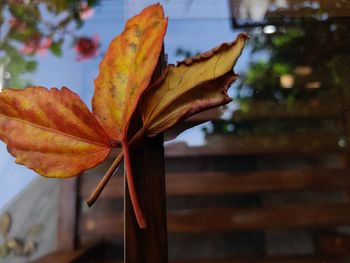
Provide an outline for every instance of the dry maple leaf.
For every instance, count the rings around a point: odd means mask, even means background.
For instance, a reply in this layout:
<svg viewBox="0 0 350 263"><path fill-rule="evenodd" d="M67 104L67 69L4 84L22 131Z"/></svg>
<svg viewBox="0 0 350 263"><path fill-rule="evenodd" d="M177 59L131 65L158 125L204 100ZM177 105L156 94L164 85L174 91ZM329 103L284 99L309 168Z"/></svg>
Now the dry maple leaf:
<svg viewBox="0 0 350 263"><path fill-rule="evenodd" d="M92 103L93 107L93 112L106 131L110 138L116 141L127 143L127 137L128 127L131 117L137 106L142 94L149 84L158 60L162 47L167 24L167 20L164 16L162 7L158 4L149 7L144 10L138 15L128 21L122 34L115 38L111 43L100 65L100 72L95 82L95 91Z"/></svg>
<svg viewBox="0 0 350 263"><path fill-rule="evenodd" d="M29 87L23 90L18 90L4 89L0 94L0 139L6 143L9 152L16 157L16 162L27 166L43 176L50 177L64 178L74 176L103 162L107 157L112 147L110 141L102 128L88 109L78 96L67 88L62 88L60 91L54 88L50 90L42 87Z"/></svg>
<svg viewBox="0 0 350 263"><path fill-rule="evenodd" d="M0 137L8 146L9 152L16 157L16 162L25 165L44 176L64 178L74 176L103 162L117 142L122 144L123 151L117 157L88 202L90 206L96 199L125 155L126 175L131 199L137 221L141 228L146 227L134 187L128 147L144 136L153 136L170 128L180 121L198 112L227 103L231 100L227 95L227 89L237 77L233 72L233 67L242 51L247 36L241 33L235 42L224 44L205 53L179 63L175 66L170 65L158 81L149 85L160 55L167 24L161 5L157 4L145 9L139 14L128 21L122 33L112 41L100 66L100 71L95 83L95 91L93 99L93 115L78 96L67 88L49 90L42 87L30 87L23 90L15 90L5 89L0 95ZM128 138L129 123L136 109L140 110L143 126L132 138Z"/></svg>
<svg viewBox="0 0 350 263"><path fill-rule="evenodd" d="M126 173L130 195L138 223L142 228L146 226L139 205L134 186L129 155L128 129L131 118L138 105L141 96L149 84L155 68L157 64L162 47L167 25L167 18L164 18L163 8L158 3L145 9L138 15L128 21L122 34L117 37L112 41L100 66L100 72L95 82L95 91L92 102L94 114L104 128L111 139L122 143L123 152L125 157L125 161Z"/></svg>
<svg viewBox="0 0 350 263"><path fill-rule="evenodd" d="M240 34L235 42L229 43L225 43L213 49L199 55L177 63L176 67L171 64L161 78L147 90L142 99L141 108L141 114L143 122L143 132L149 136L154 136L169 129L179 122L201 111L226 104L232 100L227 94L228 89L237 76L233 71L234 66L243 49L247 35L245 34Z"/></svg>

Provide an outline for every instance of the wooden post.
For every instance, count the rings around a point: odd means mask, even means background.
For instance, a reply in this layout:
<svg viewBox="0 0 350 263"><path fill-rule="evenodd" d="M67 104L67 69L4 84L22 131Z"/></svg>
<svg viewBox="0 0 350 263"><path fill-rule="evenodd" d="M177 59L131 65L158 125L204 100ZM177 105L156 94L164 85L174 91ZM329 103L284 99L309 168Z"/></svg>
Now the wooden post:
<svg viewBox="0 0 350 263"><path fill-rule="evenodd" d="M124 238L124 263L168 263L166 208L165 178L164 161L163 136L162 134L152 138L145 138L138 147L131 147L130 152L131 162L136 192L138 196L141 208L147 224L146 229L140 229L136 221L130 198L126 180L124 185L125 189L124 210L125 215ZM160 76L162 68L164 68L164 54L163 51L153 77L155 79Z"/></svg>
<svg viewBox="0 0 350 263"><path fill-rule="evenodd" d="M149 139L145 139L142 147L135 148L131 153L131 159L136 190L140 201L140 205L144 215L147 225L146 229L141 230L136 221L126 183L125 184L125 236L124 240L125 250L125 263L167 263L167 235L166 212L166 204L164 167L163 136L158 136L155 138Z"/></svg>

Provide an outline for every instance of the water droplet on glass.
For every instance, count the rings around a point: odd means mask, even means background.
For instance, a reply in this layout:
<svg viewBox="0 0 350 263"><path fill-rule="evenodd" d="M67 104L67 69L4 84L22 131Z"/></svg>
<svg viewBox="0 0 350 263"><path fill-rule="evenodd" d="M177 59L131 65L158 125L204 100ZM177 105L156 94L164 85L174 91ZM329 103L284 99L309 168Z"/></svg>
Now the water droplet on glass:
<svg viewBox="0 0 350 263"><path fill-rule="evenodd" d="M338 142L339 147L344 148L346 147L347 143L345 138L340 138Z"/></svg>

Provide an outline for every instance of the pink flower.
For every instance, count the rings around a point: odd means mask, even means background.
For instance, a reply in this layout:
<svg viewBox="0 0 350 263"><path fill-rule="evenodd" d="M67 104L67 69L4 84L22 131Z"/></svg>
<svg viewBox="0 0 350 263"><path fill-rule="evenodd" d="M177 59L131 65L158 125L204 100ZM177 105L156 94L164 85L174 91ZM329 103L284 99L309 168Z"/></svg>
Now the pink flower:
<svg viewBox="0 0 350 263"><path fill-rule="evenodd" d="M23 32L26 28L26 24L22 21L19 20L15 17L11 17L8 21L9 26L18 32Z"/></svg>
<svg viewBox="0 0 350 263"><path fill-rule="evenodd" d="M80 5L80 12L79 10L80 18L83 20L85 20L93 16L94 14L94 9L90 8L86 2L81 2Z"/></svg>
<svg viewBox="0 0 350 263"><path fill-rule="evenodd" d="M94 36L93 38L89 37L80 37L76 40L75 45L75 49L78 55L77 59L80 61L85 59L89 59L94 57L97 55L99 46L99 40L98 36Z"/></svg>
<svg viewBox="0 0 350 263"><path fill-rule="evenodd" d="M52 40L50 37L44 37L40 35L34 35L26 41L20 51L21 53L26 55L41 54L41 55L46 53L47 49L51 48Z"/></svg>

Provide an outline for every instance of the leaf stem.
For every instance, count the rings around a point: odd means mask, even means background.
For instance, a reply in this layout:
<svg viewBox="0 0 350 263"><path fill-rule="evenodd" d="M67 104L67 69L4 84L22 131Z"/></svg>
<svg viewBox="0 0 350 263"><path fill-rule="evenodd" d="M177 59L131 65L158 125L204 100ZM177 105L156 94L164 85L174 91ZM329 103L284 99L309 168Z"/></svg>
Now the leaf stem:
<svg viewBox="0 0 350 263"><path fill-rule="evenodd" d="M146 223L140 207L135 188L132 172L132 168L131 164L129 151L129 147L128 143L124 141L123 143L122 141L122 145L124 156L124 161L126 172L126 176L130 197L131 201L135 215L137 221L140 228L143 229L146 227Z"/></svg>
<svg viewBox="0 0 350 263"><path fill-rule="evenodd" d="M114 173L114 172L118 167L123 159L123 152L121 152L116 158L113 163L104 176L87 200L87 203L90 208L97 200L106 186L110 179ZM129 147L135 143L144 135L146 128L144 125L133 137L130 141L128 145L129 145Z"/></svg>
<svg viewBox="0 0 350 263"><path fill-rule="evenodd" d="M116 170L123 159L123 152L120 152L100 182L94 191L89 197L87 201L88 206L91 207L96 201L104 189L110 179L114 173L115 169Z"/></svg>
<svg viewBox="0 0 350 263"><path fill-rule="evenodd" d="M139 140L143 137L147 128L146 126L143 126L132 138L129 142L128 145L130 145L130 146L137 142Z"/></svg>

